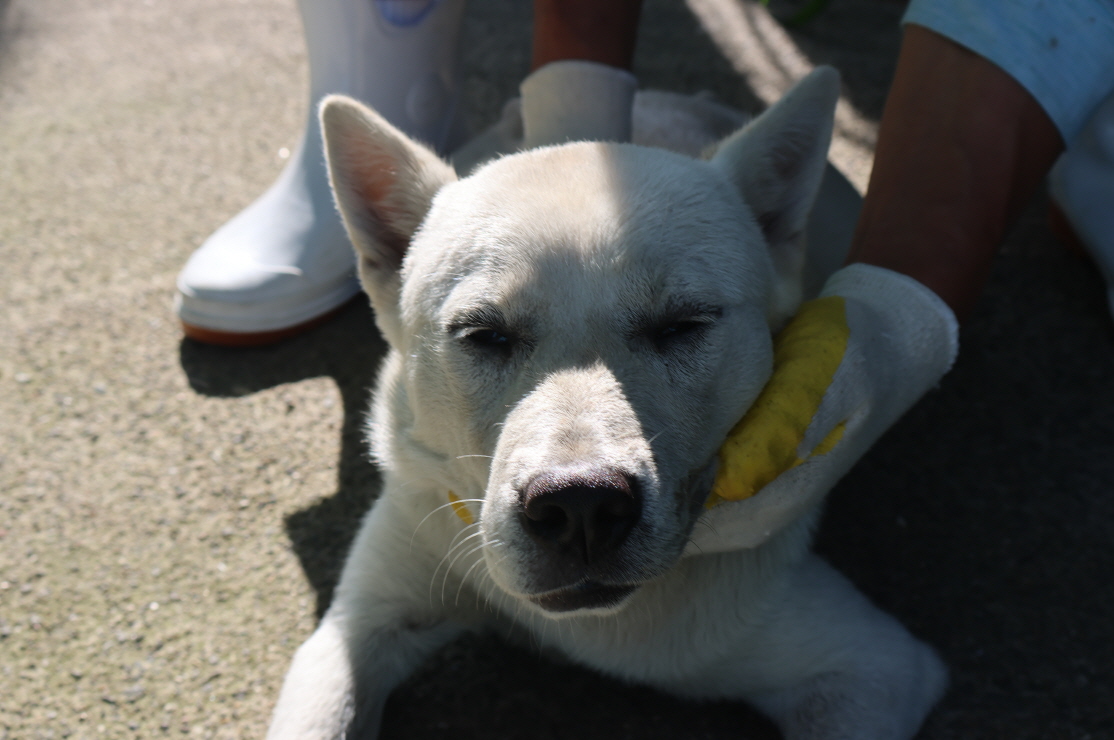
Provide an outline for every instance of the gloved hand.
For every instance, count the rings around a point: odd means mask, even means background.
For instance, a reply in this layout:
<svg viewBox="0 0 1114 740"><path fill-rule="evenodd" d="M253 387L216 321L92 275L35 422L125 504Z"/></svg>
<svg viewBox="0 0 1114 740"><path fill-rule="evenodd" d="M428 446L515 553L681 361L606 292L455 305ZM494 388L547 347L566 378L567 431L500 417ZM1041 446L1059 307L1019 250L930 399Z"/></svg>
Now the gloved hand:
<svg viewBox="0 0 1114 740"><path fill-rule="evenodd" d="M958 325L950 308L933 292L912 278L880 267L856 263L834 273L817 299L806 303L776 339L773 375L749 411L730 433L719 453L719 468L706 511L695 527L686 555L755 547L791 523L807 515L889 426L903 414L950 369L958 349Z"/></svg>
<svg viewBox="0 0 1114 740"><path fill-rule="evenodd" d="M567 60L548 64L536 70L520 84L523 131L523 149L575 141L607 141L624 143L631 140L631 119L637 80L633 74L621 69L589 61Z"/></svg>
<svg viewBox="0 0 1114 740"><path fill-rule="evenodd" d="M451 160L458 173L465 175L484 162L498 155L541 146L584 140L626 142L631 140L632 110L638 80L628 71L589 61L567 60L548 64L534 71L520 85L520 98L511 99L504 107L500 121L452 153Z"/></svg>

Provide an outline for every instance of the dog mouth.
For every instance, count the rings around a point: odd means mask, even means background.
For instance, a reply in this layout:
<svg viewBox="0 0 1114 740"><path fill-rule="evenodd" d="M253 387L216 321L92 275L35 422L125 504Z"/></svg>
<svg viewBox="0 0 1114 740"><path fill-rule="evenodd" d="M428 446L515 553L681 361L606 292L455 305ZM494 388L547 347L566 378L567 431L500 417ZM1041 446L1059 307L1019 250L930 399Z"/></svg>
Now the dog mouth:
<svg viewBox="0 0 1114 740"><path fill-rule="evenodd" d="M622 603L626 598L637 589L638 585L612 585L586 580L571 586L528 597L530 601L547 611L564 613L585 609L598 609L615 607Z"/></svg>

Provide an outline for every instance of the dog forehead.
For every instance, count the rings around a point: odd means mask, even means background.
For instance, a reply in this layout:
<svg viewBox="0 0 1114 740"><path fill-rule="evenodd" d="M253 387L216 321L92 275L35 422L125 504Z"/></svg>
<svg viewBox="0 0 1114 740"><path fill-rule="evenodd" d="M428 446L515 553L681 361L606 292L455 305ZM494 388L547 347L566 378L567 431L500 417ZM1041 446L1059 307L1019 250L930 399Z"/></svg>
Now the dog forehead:
<svg viewBox="0 0 1114 740"><path fill-rule="evenodd" d="M532 150L496 160L474 175L456 184L450 193L458 208L476 215L474 226L483 229L491 216L517 230L530 223L564 235L585 237L581 246L590 247L598 236L608 237L634 220L635 225L667 227L666 214L697 219L717 209L732 210L726 181L706 163L662 150L636 146L594 142L583 142Z"/></svg>
<svg viewBox="0 0 1114 740"><path fill-rule="evenodd" d="M527 287L545 293L559 292L564 300L573 300L570 291L591 289L595 295L629 293L634 285L658 293L663 287L699 285L703 293L720 293L728 301L760 300L770 268L764 240L733 186L707 163L661 150L618 144L580 143L535 150L502 158L439 193L409 255L407 292L415 300L441 302L449 292L508 294Z"/></svg>

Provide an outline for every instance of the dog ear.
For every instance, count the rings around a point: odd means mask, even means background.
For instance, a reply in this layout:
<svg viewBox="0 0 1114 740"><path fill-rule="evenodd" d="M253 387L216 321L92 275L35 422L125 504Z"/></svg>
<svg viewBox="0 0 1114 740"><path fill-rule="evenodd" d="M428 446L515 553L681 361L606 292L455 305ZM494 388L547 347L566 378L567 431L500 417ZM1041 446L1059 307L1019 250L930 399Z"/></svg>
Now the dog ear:
<svg viewBox="0 0 1114 740"><path fill-rule="evenodd" d="M801 299L805 227L824 173L833 129L834 113L840 90L840 76L834 68L821 66L804 78L779 101L745 127L721 143L711 161L735 184L766 237L778 276L771 314L771 322L778 323L794 312Z"/></svg>
<svg viewBox="0 0 1114 740"><path fill-rule="evenodd" d="M401 265L413 235L427 214L434 196L441 187L457 179L453 168L424 146L412 140L371 109L351 98L335 95L324 98L319 109L329 176L335 199L349 236L357 252L361 283L371 299L380 325L389 340L393 334L383 322L397 321Z"/></svg>

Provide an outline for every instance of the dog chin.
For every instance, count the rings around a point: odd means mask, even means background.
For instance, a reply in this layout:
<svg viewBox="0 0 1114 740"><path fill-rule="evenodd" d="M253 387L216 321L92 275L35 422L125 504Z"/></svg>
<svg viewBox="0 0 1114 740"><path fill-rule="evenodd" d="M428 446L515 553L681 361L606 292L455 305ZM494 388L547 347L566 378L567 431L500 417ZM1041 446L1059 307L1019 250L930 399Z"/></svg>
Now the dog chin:
<svg viewBox="0 0 1114 740"><path fill-rule="evenodd" d="M638 584L611 585L586 580L572 586L553 590L527 597L530 602L552 616L591 613L610 613L618 610L638 588Z"/></svg>

